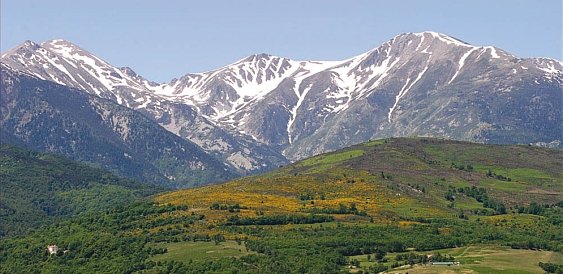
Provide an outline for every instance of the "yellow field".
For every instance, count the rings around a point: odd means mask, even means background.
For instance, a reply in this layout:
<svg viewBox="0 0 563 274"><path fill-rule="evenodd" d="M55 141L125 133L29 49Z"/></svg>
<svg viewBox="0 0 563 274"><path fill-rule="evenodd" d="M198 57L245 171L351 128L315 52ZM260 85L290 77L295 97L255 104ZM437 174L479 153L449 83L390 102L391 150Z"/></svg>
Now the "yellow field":
<svg viewBox="0 0 563 274"><path fill-rule="evenodd" d="M382 209L388 211L400 211L417 203L412 198L396 195L383 187L365 172L341 178L326 177L321 179L313 176L281 176L262 178L253 177L218 185L183 190L161 195L155 198L155 201L161 204L187 205L190 211L205 215L208 222L217 223L225 220L228 216L236 214L242 217L254 217L260 214L268 215L281 214L305 214L326 209L337 210L341 204L350 207L354 204L359 212L364 212L373 218L363 217L366 222L375 219L385 221L380 215ZM240 212L229 212L225 210L213 210L209 208L215 203L225 205L240 205ZM352 216L355 222L358 218L349 214L336 214L335 219L344 221ZM440 210L433 208L429 208L434 216ZM301 195L308 195L306 199L302 199Z"/></svg>

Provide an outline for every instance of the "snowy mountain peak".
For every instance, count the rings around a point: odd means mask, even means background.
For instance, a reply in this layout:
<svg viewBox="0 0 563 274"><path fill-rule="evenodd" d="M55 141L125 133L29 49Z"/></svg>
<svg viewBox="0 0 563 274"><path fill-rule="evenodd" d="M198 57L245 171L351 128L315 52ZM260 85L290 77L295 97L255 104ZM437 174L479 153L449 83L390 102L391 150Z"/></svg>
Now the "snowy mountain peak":
<svg viewBox="0 0 563 274"><path fill-rule="evenodd" d="M174 80L165 85L150 87L156 94L163 95L173 100L177 100L196 107L205 116L217 121L236 112L250 103L256 101L265 96L273 90L285 79L289 78L300 66L299 62L284 58L262 53L246 57L219 69L203 73L185 75L178 80Z"/></svg>
<svg viewBox="0 0 563 274"><path fill-rule="evenodd" d="M111 67L111 65L83 49L77 45L65 40L61 39L57 39L53 40L50 40L42 43L41 46L46 49L66 59L68 62L73 63L79 62L90 63L91 66L100 66Z"/></svg>
<svg viewBox="0 0 563 274"><path fill-rule="evenodd" d="M39 46L38 44L30 40L28 40L24 41L20 46L17 47L28 46Z"/></svg>
<svg viewBox="0 0 563 274"><path fill-rule="evenodd" d="M15 54L24 54L28 56L30 56L30 52L33 52L42 47L40 45L32 41L28 40L25 41L25 42L1 54L1 58Z"/></svg>
<svg viewBox="0 0 563 274"><path fill-rule="evenodd" d="M265 53L262 53L258 54L254 54L240 60L240 61L234 63L238 63L242 61L251 62L265 59L267 60L271 58L280 58L269 54Z"/></svg>
<svg viewBox="0 0 563 274"><path fill-rule="evenodd" d="M415 33L405 33L397 36L390 40L389 44L396 45L401 45L405 44L408 46L415 45L415 50L425 53L430 53L429 49L439 47L455 48L459 47L468 48L474 48L476 47L466 42L454 37L444 34L436 32L428 31L423 32Z"/></svg>
<svg viewBox="0 0 563 274"><path fill-rule="evenodd" d="M71 48L80 49L80 47L75 44L72 43L72 42L62 39L51 39L53 40L48 40L41 43L41 46L46 47L67 47Z"/></svg>
<svg viewBox="0 0 563 274"><path fill-rule="evenodd" d="M416 34L419 35L428 36L428 35L438 39L446 43L451 44L462 46L471 46L470 44L457 38L441 33L434 32L430 31L426 31L424 32Z"/></svg>
<svg viewBox="0 0 563 274"><path fill-rule="evenodd" d="M17 49L36 49L40 47L40 45L30 40L26 40L25 42L20 45L15 48Z"/></svg>
<svg viewBox="0 0 563 274"><path fill-rule="evenodd" d="M563 72L563 62L550 58L535 58L535 63L538 69L539 69L549 74L562 74Z"/></svg>
<svg viewBox="0 0 563 274"><path fill-rule="evenodd" d="M466 46L473 47L472 45L455 37L451 36L441 33L430 31L423 31L425 32L411 33L404 33L396 36L389 41L399 41L410 40L414 39L419 38L428 42L434 41L434 40L442 42L447 44L468 47Z"/></svg>
<svg viewBox="0 0 563 274"><path fill-rule="evenodd" d="M92 68L99 67L112 67L111 65L90 53L76 45L72 43L65 40L59 39L50 40L43 43L40 45L44 48L51 51L64 58L71 63L82 63L90 65Z"/></svg>
<svg viewBox="0 0 563 274"><path fill-rule="evenodd" d="M223 79L235 89L240 96L254 96L266 90L270 87L261 88L260 85L272 82L295 70L296 63L288 59L265 54L261 54L248 57L242 61L226 67L218 74Z"/></svg>
<svg viewBox="0 0 563 274"><path fill-rule="evenodd" d="M264 53L251 55L220 68L208 72L187 74L166 84L156 84L137 75L132 69L115 67L75 45L65 40L51 40L38 45L30 41L2 55L2 63L44 79L81 89L129 107L154 114L155 119L169 130L179 135L186 122L183 117L187 113L207 122L204 129L218 127L235 132L249 139L278 147L291 147L326 133L326 124L333 124L335 117L345 117L340 121L359 119L359 106L371 108L373 115L369 130L361 127L353 129L354 134L348 142L357 136L372 137L366 132L391 132L404 126L409 109L425 97L425 92L432 96L453 91L467 85L475 85L487 91L509 92L522 83L532 86L544 84L555 85L563 82L562 63L556 60L541 58L518 58L498 48L490 46L473 46L459 39L438 32L427 31L415 33L403 33L366 52L342 61L297 61ZM162 106L165 101L183 109L165 113ZM222 143L205 144L213 149L224 149ZM335 143L345 142L341 140L330 140Z"/></svg>
<svg viewBox="0 0 563 274"><path fill-rule="evenodd" d="M104 98L111 99L126 106L145 103L147 99L139 99L139 93L149 94L145 86L155 84L145 80L129 69L119 69L72 43L61 39L44 41L41 45L27 41L15 49L2 54L2 62L18 70L24 71L36 77L90 92ZM124 99L124 97L135 98L135 101Z"/></svg>

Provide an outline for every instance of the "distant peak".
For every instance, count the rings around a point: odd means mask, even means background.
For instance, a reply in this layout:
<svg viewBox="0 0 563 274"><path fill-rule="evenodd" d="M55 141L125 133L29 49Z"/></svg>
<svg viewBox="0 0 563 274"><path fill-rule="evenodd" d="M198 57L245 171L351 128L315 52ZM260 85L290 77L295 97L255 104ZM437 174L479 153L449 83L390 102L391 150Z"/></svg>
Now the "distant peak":
<svg viewBox="0 0 563 274"><path fill-rule="evenodd" d="M30 40L26 40L21 44L9 50L2 53L1 58L3 58L10 55L16 53L20 52L19 53L27 51L36 51L36 50L41 48L42 47L38 44Z"/></svg>
<svg viewBox="0 0 563 274"><path fill-rule="evenodd" d="M258 54L254 54L241 59L227 66L226 67L234 65L237 65L245 63L254 63L267 62L275 60L279 60L283 61L286 60L290 61L290 59L284 58L265 53L262 53Z"/></svg>
<svg viewBox="0 0 563 274"><path fill-rule="evenodd" d="M252 55L255 56L257 58L267 58L274 57L270 54L264 53L258 53L260 54L256 54Z"/></svg>
<svg viewBox="0 0 563 274"><path fill-rule="evenodd" d="M53 40L49 40L44 43L69 43L69 42L63 39L51 39Z"/></svg>
<svg viewBox="0 0 563 274"><path fill-rule="evenodd" d="M439 39L446 39L448 43L449 42L452 42L457 44L460 43L466 45L470 45L470 44L462 40L455 37L451 36L441 33L434 32L430 31L427 31L422 33L424 36L424 34L428 34Z"/></svg>
<svg viewBox="0 0 563 274"><path fill-rule="evenodd" d="M63 39L52 39L54 40L49 40L42 43L41 46L48 47L64 47L77 48L81 48L73 43Z"/></svg>
<svg viewBox="0 0 563 274"><path fill-rule="evenodd" d="M30 40L26 40L23 44L22 42L22 46L31 47L39 47L39 44L36 43Z"/></svg>
<svg viewBox="0 0 563 274"><path fill-rule="evenodd" d="M268 60L275 56L273 56L269 54L265 53L260 53L258 54L254 54L247 57L241 60L242 61L250 61L265 60L263 59Z"/></svg>
<svg viewBox="0 0 563 274"><path fill-rule="evenodd" d="M414 32L407 33L403 33L393 38L392 41L396 40L397 39L410 39L416 37L422 37L426 39L437 39L448 44L452 44L460 46L472 46L472 45L464 41L449 35L437 32L431 31L422 31L424 32L420 32L412 33Z"/></svg>
<svg viewBox="0 0 563 274"><path fill-rule="evenodd" d="M76 54L84 56L96 57L86 50L75 44L69 41L62 39L55 39L53 40L49 40L42 43L41 46L50 51L58 55L60 55L66 58L72 58Z"/></svg>
<svg viewBox="0 0 563 274"><path fill-rule="evenodd" d="M26 40L26 41L19 45L15 48L16 50L19 49L28 49L35 50L41 47L40 45L30 40Z"/></svg>

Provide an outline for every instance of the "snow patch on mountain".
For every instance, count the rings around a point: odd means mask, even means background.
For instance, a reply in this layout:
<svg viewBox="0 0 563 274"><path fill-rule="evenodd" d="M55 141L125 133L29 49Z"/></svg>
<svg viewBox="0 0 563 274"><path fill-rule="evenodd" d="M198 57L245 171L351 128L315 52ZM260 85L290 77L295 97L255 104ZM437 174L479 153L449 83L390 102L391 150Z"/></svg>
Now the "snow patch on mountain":
<svg viewBox="0 0 563 274"><path fill-rule="evenodd" d="M219 120L234 113L250 102L259 100L275 89L283 80L287 78L299 69L299 65L297 62L282 58L270 56L263 57L253 56L251 60L246 60L227 68L226 71L222 71L227 75L224 78L226 83L228 84L236 91L238 98L233 101L230 109L216 111L216 114L211 118Z"/></svg>
<svg viewBox="0 0 563 274"><path fill-rule="evenodd" d="M423 36L427 34L431 35L431 36L440 40L445 43L457 46L468 47L475 47L464 42L454 38L450 36L435 32L430 31L426 31L420 34L423 35Z"/></svg>
<svg viewBox="0 0 563 274"><path fill-rule="evenodd" d="M464 65L465 61L469 55L479 48L475 47L465 53L460 59L458 63L459 64L458 68L453 76L448 83L449 84L451 84L455 79L458 75Z"/></svg>
<svg viewBox="0 0 563 274"><path fill-rule="evenodd" d="M428 61L425 67L418 75L415 80L411 83L410 82L411 78L409 77L405 83L405 84L396 96L394 105L389 109L388 116L388 122L391 123L392 114L395 109L397 106L401 98L403 98L408 91L420 80L429 67Z"/></svg>
<svg viewBox="0 0 563 274"><path fill-rule="evenodd" d="M489 50L490 50L491 57L495 59L496 59L500 58L499 53L498 55L497 51L494 47L490 46L486 47L485 48Z"/></svg>
<svg viewBox="0 0 563 274"><path fill-rule="evenodd" d="M294 82L295 82L293 90L298 99L296 104L290 109L290 116L287 125L288 142L291 144L293 140L292 137L292 127L297 117L298 110L302 104L311 88L311 84L303 88L300 93L301 84L303 80L338 64L338 62L325 61L323 62L300 62L300 66L301 70L294 75Z"/></svg>
<svg viewBox="0 0 563 274"><path fill-rule="evenodd" d="M555 62L553 61L548 61L550 62L546 62L545 67L541 67L539 66L537 67L538 69L543 71L549 74L554 74L561 73L561 70L556 68L555 66Z"/></svg>
<svg viewBox="0 0 563 274"><path fill-rule="evenodd" d="M387 58L381 62L381 65L377 66L370 67L367 71L363 72L373 76L373 78L378 78L371 85L365 86L361 89L358 97L362 98L368 92L373 90L378 87L385 80L389 73L391 69L395 67L396 64L400 61L400 57L397 57L393 62L389 63L392 59L391 56L387 56Z"/></svg>

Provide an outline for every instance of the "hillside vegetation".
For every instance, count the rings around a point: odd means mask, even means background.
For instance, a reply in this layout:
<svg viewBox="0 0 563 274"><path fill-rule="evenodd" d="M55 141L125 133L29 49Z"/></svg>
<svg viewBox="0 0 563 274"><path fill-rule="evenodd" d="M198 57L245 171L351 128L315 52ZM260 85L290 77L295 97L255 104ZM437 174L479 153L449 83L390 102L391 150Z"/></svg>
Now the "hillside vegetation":
<svg viewBox="0 0 563 274"><path fill-rule="evenodd" d="M98 212L121 205L126 205L140 198L164 189L139 183L118 177L106 171L69 160L63 157L45 153L37 153L26 149L4 144L0 148L0 185L2 189L0 193L0 236L9 236L23 233L30 229L81 213L88 212Z"/></svg>
<svg viewBox="0 0 563 274"><path fill-rule="evenodd" d="M136 203L100 213L92 213L49 227L25 237L17 237L1 242L0 259L6 273L23 265L32 270L95 272L105 268L115 272L165 273L200 273L204 272L249 273L337 273L343 271L362 271L373 273L410 265L425 269L419 264L431 261L462 261L462 265L472 263L468 270L491 269L492 273L515 270L511 265L524 268L517 273L536 273L544 271L540 267L560 268L563 237L561 203L563 196L562 151L525 146L495 146L422 138L412 139L400 138L374 141L310 158L265 174L243 178L223 184L164 193L154 197L152 203ZM478 254L480 250L491 250L482 264L457 251L459 247L471 247L472 254ZM516 264L494 264L496 255L504 261L517 258L513 254L538 255ZM45 246L53 243L64 247L68 252L57 256L46 255ZM509 252L513 250L539 250L535 252Z"/></svg>
<svg viewBox="0 0 563 274"><path fill-rule="evenodd" d="M338 221L370 221L385 222L419 218L450 218L463 214L469 216L487 216L518 211L518 207L526 207L532 202L539 204L555 204L563 200L563 153L559 150L551 150L525 146L503 146L487 145L431 139L411 139L401 138L374 141L342 150L313 157L263 175L248 177L224 184L173 192L159 196L155 200L160 203L181 204L200 210L219 222L233 212L209 209L213 204L236 205L242 209L235 215L253 217L260 214L297 213L318 213L333 214Z"/></svg>

